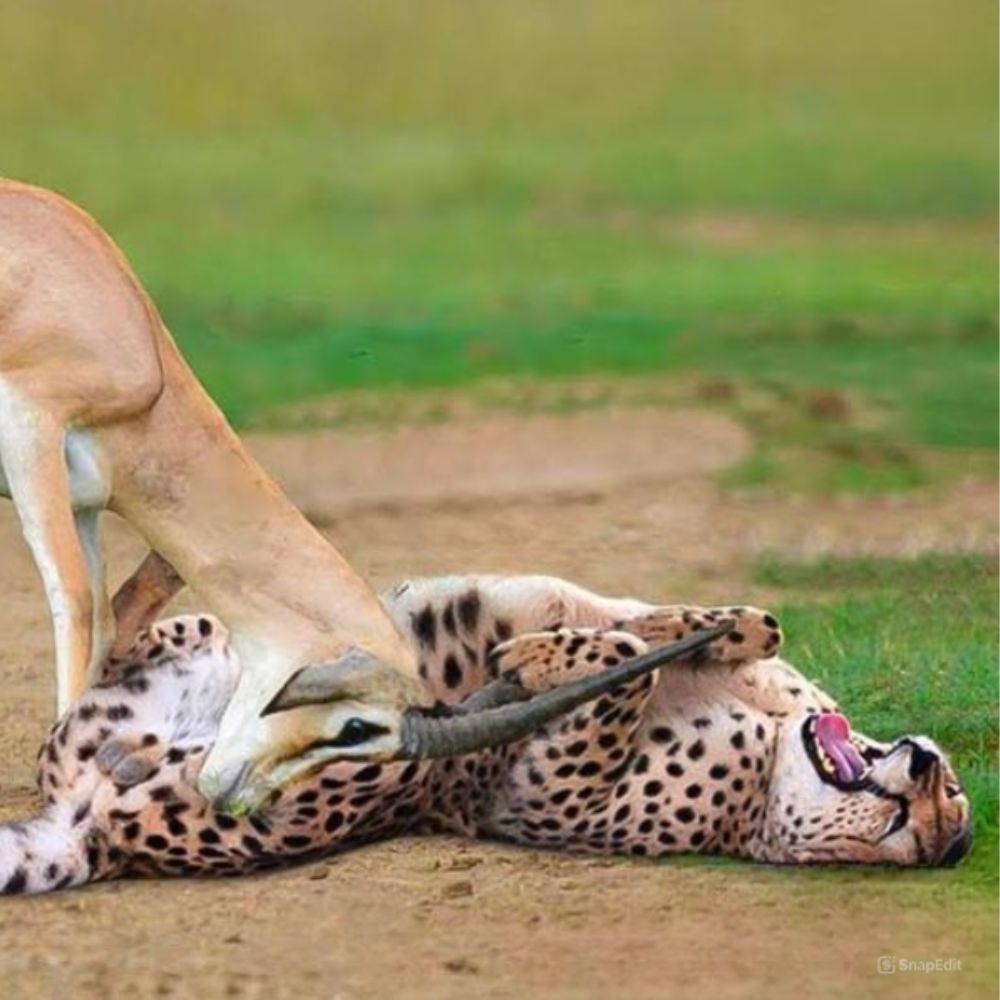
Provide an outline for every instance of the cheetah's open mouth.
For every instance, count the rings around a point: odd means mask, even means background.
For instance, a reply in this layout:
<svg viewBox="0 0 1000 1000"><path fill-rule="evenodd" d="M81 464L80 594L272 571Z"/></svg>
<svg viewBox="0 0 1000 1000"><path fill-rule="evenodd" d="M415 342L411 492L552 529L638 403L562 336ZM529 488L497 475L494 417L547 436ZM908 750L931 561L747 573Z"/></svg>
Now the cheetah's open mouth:
<svg viewBox="0 0 1000 1000"><path fill-rule="evenodd" d="M840 713L826 712L809 716L803 726L803 740L807 753L819 776L823 781L842 790L855 790L864 786L871 766L863 754L864 749L853 736L848 719Z"/></svg>

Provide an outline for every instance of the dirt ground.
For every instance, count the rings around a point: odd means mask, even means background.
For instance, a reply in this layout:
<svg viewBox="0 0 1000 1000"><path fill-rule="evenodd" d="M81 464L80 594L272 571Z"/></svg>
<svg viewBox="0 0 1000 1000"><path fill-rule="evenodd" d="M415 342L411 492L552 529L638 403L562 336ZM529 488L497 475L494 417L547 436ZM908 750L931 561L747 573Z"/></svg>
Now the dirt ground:
<svg viewBox="0 0 1000 1000"><path fill-rule="evenodd" d="M449 838L409 837L268 876L218 883L188 881L120 882L47 897L0 902L0 995L7 997L283 997L366 998L767 996L996 996L996 909L990 901L919 891L947 873L903 873L890 888L860 872L840 878L727 864L655 863L572 857ZM764 551L798 555L993 548L996 540L996 484L969 480L944 495L913 494L897 500L797 499L724 495L712 477L744 456L751 444L742 428L715 414L639 410L519 419L502 417L384 431L332 431L251 438L252 446L319 526L380 587L410 575L473 570L555 572L600 590L674 601L763 601L768 596L745 581L748 564ZM3 571L0 731L0 814L6 820L34 809L33 758L50 720L53 670L43 596L9 506L0 507L0 558ZM957 959L962 972L877 974L878 958ZM142 548L119 523L108 524L112 575L122 577Z"/></svg>

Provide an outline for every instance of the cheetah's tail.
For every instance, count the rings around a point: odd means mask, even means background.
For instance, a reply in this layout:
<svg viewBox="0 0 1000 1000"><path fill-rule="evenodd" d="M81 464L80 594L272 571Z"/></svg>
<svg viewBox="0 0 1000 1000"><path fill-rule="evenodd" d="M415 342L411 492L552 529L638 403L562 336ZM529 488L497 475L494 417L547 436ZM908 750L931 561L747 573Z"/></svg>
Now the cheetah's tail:
<svg viewBox="0 0 1000 1000"><path fill-rule="evenodd" d="M45 893L86 883L108 874L111 859L97 836L86 805L76 808L64 803L58 803L30 819L0 825L0 895Z"/></svg>

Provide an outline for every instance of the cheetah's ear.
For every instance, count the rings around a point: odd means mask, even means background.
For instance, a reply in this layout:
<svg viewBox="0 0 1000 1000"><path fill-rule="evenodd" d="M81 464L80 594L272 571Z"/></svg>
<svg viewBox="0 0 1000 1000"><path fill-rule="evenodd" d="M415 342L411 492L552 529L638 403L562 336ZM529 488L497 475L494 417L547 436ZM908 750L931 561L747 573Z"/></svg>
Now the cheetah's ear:
<svg viewBox="0 0 1000 1000"><path fill-rule="evenodd" d="M372 704L381 704L402 709L408 706L421 704L427 699L422 686L416 679L410 678L363 648L351 646L336 660L306 665L295 672L272 698L261 712L262 717L293 708L309 705L322 705L343 700L357 700Z"/></svg>

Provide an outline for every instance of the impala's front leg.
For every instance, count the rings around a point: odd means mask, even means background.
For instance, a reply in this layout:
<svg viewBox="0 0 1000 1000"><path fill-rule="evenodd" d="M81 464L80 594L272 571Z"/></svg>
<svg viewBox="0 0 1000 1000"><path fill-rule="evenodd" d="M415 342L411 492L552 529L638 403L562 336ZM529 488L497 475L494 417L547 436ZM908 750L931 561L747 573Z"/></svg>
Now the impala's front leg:
<svg viewBox="0 0 1000 1000"><path fill-rule="evenodd" d="M42 409L28 407L5 389L0 395L0 454L9 492L17 510L22 528L42 578L53 621L57 672L57 710L60 715L85 690L92 648L93 602L87 564L74 521L68 473L64 457L65 427Z"/></svg>

